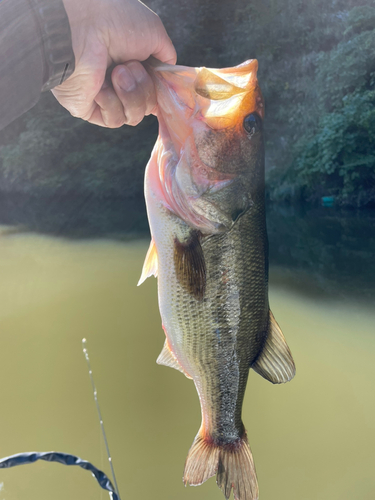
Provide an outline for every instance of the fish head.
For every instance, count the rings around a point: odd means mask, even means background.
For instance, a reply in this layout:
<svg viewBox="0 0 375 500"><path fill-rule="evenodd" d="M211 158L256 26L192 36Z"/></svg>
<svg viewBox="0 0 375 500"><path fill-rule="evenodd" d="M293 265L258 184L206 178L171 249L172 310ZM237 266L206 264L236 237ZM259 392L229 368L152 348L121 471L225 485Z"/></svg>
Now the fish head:
<svg viewBox="0 0 375 500"><path fill-rule="evenodd" d="M173 212L193 227L205 233L219 232L229 228L233 222L233 213L240 213L251 205L252 194L264 188L264 161L262 124L264 116L264 105L256 74L258 65L257 60L249 60L232 68L216 69L183 67L151 62L147 68L155 84L158 106L157 114L159 122L159 170L160 180L164 190L166 203Z"/></svg>

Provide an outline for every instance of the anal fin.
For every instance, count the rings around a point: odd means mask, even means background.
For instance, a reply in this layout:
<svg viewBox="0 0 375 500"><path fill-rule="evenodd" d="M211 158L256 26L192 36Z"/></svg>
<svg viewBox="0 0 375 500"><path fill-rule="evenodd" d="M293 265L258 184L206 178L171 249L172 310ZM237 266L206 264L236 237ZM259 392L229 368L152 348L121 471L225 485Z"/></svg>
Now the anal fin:
<svg viewBox="0 0 375 500"><path fill-rule="evenodd" d="M138 286L142 284L146 279L152 275L157 277L158 273L158 260L155 242L151 239L150 245L145 259L143 267L141 276L137 285Z"/></svg>
<svg viewBox="0 0 375 500"><path fill-rule="evenodd" d="M251 368L266 379L275 384L284 383L289 381L294 377L296 370L292 355L282 332L271 311L269 311L269 322L267 338L264 347L256 361L252 364Z"/></svg>
<svg viewBox="0 0 375 500"><path fill-rule="evenodd" d="M177 369L178 370L184 374L187 378L191 379L192 377L185 372L185 371L180 364L175 356L171 351L166 340L164 344L164 346L158 358L157 359L157 364L166 366Z"/></svg>

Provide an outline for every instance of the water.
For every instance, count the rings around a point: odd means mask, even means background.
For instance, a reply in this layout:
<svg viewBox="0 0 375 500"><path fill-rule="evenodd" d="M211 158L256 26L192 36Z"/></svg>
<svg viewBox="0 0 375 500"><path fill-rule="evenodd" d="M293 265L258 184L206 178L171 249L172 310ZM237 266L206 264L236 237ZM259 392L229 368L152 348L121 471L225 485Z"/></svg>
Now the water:
<svg viewBox="0 0 375 500"><path fill-rule="evenodd" d="M122 499L211 500L224 498L212 479L198 488L184 488L181 479L186 454L200 425L200 413L198 399L192 382L177 371L156 365L155 361L163 345L163 333L158 312L155 278L148 279L140 288L136 287L149 239L140 235L130 241L118 228L109 228L107 234L94 228L100 238L88 238L87 228L81 235L78 227L66 238L24 231L31 225L19 219L19 227L2 226L0 242L0 377L1 381L0 456L4 457L18 452L58 450L78 455L109 472L86 365L81 348L81 339L86 337L108 439ZM261 500L372 500L375 495L375 407L373 382L375 378L375 311L373 307L373 220L370 215L307 214L270 212L269 224L271 241L270 299L273 312L282 327L296 361L297 377L285 386L274 386L251 372L244 407L244 418L258 473ZM0 500L101 499L109 498L87 471L42 462L0 472Z"/></svg>

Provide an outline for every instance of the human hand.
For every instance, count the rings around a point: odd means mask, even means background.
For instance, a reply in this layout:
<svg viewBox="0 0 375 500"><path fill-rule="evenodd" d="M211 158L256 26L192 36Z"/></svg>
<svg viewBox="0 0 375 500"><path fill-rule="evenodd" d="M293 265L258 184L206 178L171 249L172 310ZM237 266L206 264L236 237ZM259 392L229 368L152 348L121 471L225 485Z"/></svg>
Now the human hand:
<svg viewBox="0 0 375 500"><path fill-rule="evenodd" d="M104 127L116 128L124 124L136 125L156 108L156 96L153 82L141 63L151 55L164 62L174 64L176 60L176 52L158 16L138 0L63 0L71 28L73 49L75 56L75 69L72 75L62 84L54 88L52 92L60 103L74 116ZM114 66L111 75L106 75L108 68Z"/></svg>

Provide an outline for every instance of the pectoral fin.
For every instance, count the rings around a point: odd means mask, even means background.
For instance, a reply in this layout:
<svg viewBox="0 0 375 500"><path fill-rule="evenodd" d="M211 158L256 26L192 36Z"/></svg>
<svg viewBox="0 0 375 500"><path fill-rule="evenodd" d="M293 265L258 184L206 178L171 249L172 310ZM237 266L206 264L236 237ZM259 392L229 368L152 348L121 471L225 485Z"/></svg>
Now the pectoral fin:
<svg viewBox="0 0 375 500"><path fill-rule="evenodd" d="M295 376L295 365L289 348L280 328L275 319L271 311L269 311L269 322L267 339L262 351L256 361L251 367L259 374L266 379L275 384L288 382Z"/></svg>
<svg viewBox="0 0 375 500"><path fill-rule="evenodd" d="M141 276L137 285L138 286L142 284L146 279L152 275L157 277L158 271L158 260L155 243L153 239L151 239L150 245L147 253L143 267Z"/></svg>
<svg viewBox="0 0 375 500"><path fill-rule="evenodd" d="M192 231L189 239L185 242L180 242L176 237L174 244L174 260L176 275L179 282L184 289L198 300L202 300L204 296L206 283L206 269L204 256L199 237L198 231Z"/></svg>
<svg viewBox="0 0 375 500"><path fill-rule="evenodd" d="M180 364L177 359L171 351L166 340L163 348L158 358L157 359L157 364L166 366L177 369L178 370L184 374L187 378L191 379L192 377L187 374L184 370Z"/></svg>

